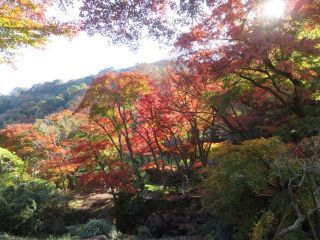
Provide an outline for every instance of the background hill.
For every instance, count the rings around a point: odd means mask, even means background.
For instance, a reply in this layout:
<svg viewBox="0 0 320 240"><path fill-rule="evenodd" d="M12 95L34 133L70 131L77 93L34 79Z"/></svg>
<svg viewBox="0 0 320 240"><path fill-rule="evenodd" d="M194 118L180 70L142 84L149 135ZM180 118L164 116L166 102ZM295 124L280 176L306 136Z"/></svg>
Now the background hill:
<svg viewBox="0 0 320 240"><path fill-rule="evenodd" d="M37 119L42 118L47 115L53 113L66 109L75 109L92 80L95 76L91 75L80 79L63 82L59 80L55 80L51 82L47 82L40 84L36 84L29 89L17 88L12 91L9 95L0 95L0 128L10 123L32 123ZM167 60L149 64L140 64L129 68L116 70L108 68L101 70L97 75L103 74L109 71L117 71L121 72L126 71L138 71L147 74L151 74L156 77L160 76L162 74L164 66L168 64Z"/></svg>

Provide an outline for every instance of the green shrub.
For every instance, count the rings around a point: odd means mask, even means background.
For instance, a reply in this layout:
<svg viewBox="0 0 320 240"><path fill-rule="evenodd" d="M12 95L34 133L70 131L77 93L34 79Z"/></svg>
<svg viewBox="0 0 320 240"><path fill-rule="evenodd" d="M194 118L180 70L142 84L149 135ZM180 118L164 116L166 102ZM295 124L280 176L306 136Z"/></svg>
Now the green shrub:
<svg viewBox="0 0 320 240"><path fill-rule="evenodd" d="M12 172L16 172L19 173L24 167L24 163L19 157L8 150L6 149L0 148L0 174Z"/></svg>
<svg viewBox="0 0 320 240"><path fill-rule="evenodd" d="M274 133L278 136L285 142L294 141L300 140L306 137L318 134L320 133L320 128L319 130L320 122L320 117L318 116L308 116L305 118L301 118L303 119L297 118L289 119L289 123L281 125L281 127Z"/></svg>
<svg viewBox="0 0 320 240"><path fill-rule="evenodd" d="M254 226L251 235L251 240L267 240L271 238L273 236L269 236L270 232L271 232L273 227L272 224L274 220L274 214L270 211L266 211L268 212L264 212L260 218Z"/></svg>
<svg viewBox="0 0 320 240"><path fill-rule="evenodd" d="M169 191L171 193L179 193L185 191L187 187L187 183L189 179L188 179L186 174L182 171L177 171L175 172L170 172L166 177L164 183L164 187L163 187L165 191Z"/></svg>
<svg viewBox="0 0 320 240"><path fill-rule="evenodd" d="M218 218L219 221L233 229L233 238L239 240L253 240L276 239L275 235L286 234L280 239L317 239L313 236L320 232L320 224L318 210L320 173L319 169L319 152L320 140L319 136L303 139L296 147L291 148L293 155L288 151L285 145L276 138L250 140L238 145L232 145L228 143L221 144L212 149L210 155L211 163L214 167L209 170L209 177L206 182L207 194L204 200L205 209ZM306 219L298 228L289 228L297 221L297 211Z"/></svg>
<svg viewBox="0 0 320 240"><path fill-rule="evenodd" d="M98 220L92 219L94 220L91 220L86 224L82 226L79 230L79 236L81 239L85 239L93 237L100 235L105 235L108 239L113 240L114 240L118 239L119 235L115 226L111 223L104 220Z"/></svg>
<svg viewBox="0 0 320 240"><path fill-rule="evenodd" d="M56 199L56 195L54 191L54 186L44 181L38 180L34 180L27 183L19 184L15 186L10 186L5 188L0 191L0 230L2 231L14 233L25 234L36 232L41 228L41 215L44 214L44 210L47 206L55 203Z"/></svg>
<svg viewBox="0 0 320 240"><path fill-rule="evenodd" d="M25 165L24 163L18 156L11 152L5 149L1 148L0 149L0 190L9 186L12 186L18 183L20 183L28 179L28 177L25 171Z"/></svg>
<svg viewBox="0 0 320 240"><path fill-rule="evenodd" d="M214 163L214 167L209 172L209 177L206 182L206 186L208 193L204 201L205 208L218 218L222 223L235 227L235 235L237 239L247 239L254 223L256 222L257 216L261 210L269 206L269 195L272 195L274 184L276 181L276 177L274 173L273 163L287 152L285 145L276 138L264 139L265 138L245 141L239 145L234 145L227 143L220 144L220 146L213 149L210 154L210 161Z"/></svg>
<svg viewBox="0 0 320 240"><path fill-rule="evenodd" d="M226 226L219 222L212 216L207 216L207 217L203 223L193 227L191 231L189 231L188 235L197 235L204 236L206 240L232 240L232 228Z"/></svg>
<svg viewBox="0 0 320 240"><path fill-rule="evenodd" d="M161 185L163 184L164 180L170 173L170 171L164 170L159 170L155 168L150 168L152 169L147 169L145 170L146 178L150 184Z"/></svg>
<svg viewBox="0 0 320 240"><path fill-rule="evenodd" d="M137 230L137 226L143 225L145 221L150 214L150 206L149 202L145 200L140 196L124 192L120 192L117 199L115 199L115 204L114 209L116 220L116 225L119 230L124 233L128 233L132 234Z"/></svg>

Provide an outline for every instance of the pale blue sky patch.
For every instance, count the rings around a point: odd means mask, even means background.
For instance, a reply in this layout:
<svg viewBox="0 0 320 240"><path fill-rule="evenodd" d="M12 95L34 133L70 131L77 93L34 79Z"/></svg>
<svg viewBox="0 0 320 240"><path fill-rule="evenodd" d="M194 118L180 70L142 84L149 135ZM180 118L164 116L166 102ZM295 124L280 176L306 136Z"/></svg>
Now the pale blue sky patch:
<svg viewBox="0 0 320 240"><path fill-rule="evenodd" d="M140 43L140 48L136 51L132 51L129 47L123 46L111 46L107 44L107 39L99 35L89 36L84 32L78 33L78 35L71 39L63 37L51 37L43 49L25 48L19 50L14 62L15 68L4 64L0 65L0 70L2 83L0 86L0 94L7 94L17 87L28 88L35 84L58 79L65 81L96 74L101 70L110 67L118 69L133 66L139 63L149 63L169 58L169 49L160 48L157 42L153 42L149 40L145 40ZM66 20L70 20L77 16L77 10L71 10L67 16L59 11L57 11L57 19ZM54 16L54 10L49 14Z"/></svg>

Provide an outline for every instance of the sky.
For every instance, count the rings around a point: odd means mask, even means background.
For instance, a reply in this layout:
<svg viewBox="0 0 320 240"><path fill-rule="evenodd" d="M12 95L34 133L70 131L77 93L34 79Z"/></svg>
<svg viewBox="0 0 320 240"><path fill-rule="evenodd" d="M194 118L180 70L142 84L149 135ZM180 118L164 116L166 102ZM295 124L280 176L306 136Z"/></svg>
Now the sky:
<svg viewBox="0 0 320 240"><path fill-rule="evenodd" d="M141 63L148 63L166 59L170 56L169 49L160 48L158 44L149 40L145 40L140 43L140 49L135 52L131 51L129 47L111 46L107 45L107 41L104 37L97 35L90 37L84 31L70 40L63 37L51 37L45 47L41 49L28 48L20 49L14 63L14 68L5 64L0 65L0 70L2 83L0 86L0 94L7 94L17 87L28 88L35 84L58 79L65 81L96 74L103 69L112 67L116 69L129 67ZM264 16L268 18L280 18L285 9L285 0L265 0L261 10ZM74 20L78 18L80 3L75 5L72 9L68 9L67 14L53 8L49 11L48 15L53 16L62 21Z"/></svg>
<svg viewBox="0 0 320 240"><path fill-rule="evenodd" d="M95 74L104 68L111 67L118 69L133 66L139 63L148 63L157 61L168 58L168 50L160 49L156 42L144 41L138 51L134 52L127 47L112 46L108 46L105 39L101 36L88 37L86 33L80 33L79 35L70 40L62 37L52 37L44 49L25 48L20 50L18 55L14 63L14 67L5 64L0 65L0 70L2 81L0 88L0 94L7 94L16 87L28 88L35 84L58 79L65 81L79 78Z"/></svg>
<svg viewBox="0 0 320 240"><path fill-rule="evenodd" d="M58 79L65 81L96 74L102 69L111 67L116 69L129 67L141 63L148 63L157 61L168 58L169 54L169 49L160 48L158 44L149 40L141 41L139 50L135 51L130 50L129 47L112 46L108 45L106 39L100 35L88 36L85 32L81 32L71 40L67 38L54 36L50 38L48 43L41 49L37 49L29 47L25 48L19 50L14 63L14 67L3 64L0 65L0 70L2 81L0 88L0 94L9 94L15 87L30 88L33 84L41 83ZM67 20L76 18L78 14L77 9L74 9L66 15L54 9L49 13L58 17L58 19Z"/></svg>

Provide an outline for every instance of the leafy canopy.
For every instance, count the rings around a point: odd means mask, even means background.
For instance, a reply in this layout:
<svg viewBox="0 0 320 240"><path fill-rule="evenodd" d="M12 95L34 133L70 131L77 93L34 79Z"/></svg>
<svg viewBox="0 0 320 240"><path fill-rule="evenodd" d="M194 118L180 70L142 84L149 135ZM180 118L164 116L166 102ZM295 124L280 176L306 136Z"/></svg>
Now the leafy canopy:
<svg viewBox="0 0 320 240"><path fill-rule="evenodd" d="M39 46L45 42L50 35L62 35L71 33L71 29L69 24L63 24L53 19L47 18L46 11L53 1L47 1L43 0L39 1L31 0L20 0L16 1L10 0L5 0L0 2L0 61L10 61L12 57L14 49L24 46Z"/></svg>
<svg viewBox="0 0 320 240"><path fill-rule="evenodd" d="M24 176L25 168L25 164L18 156L6 149L2 148L0 148L0 189L3 187L9 186L21 181L21 177L26 176Z"/></svg>

